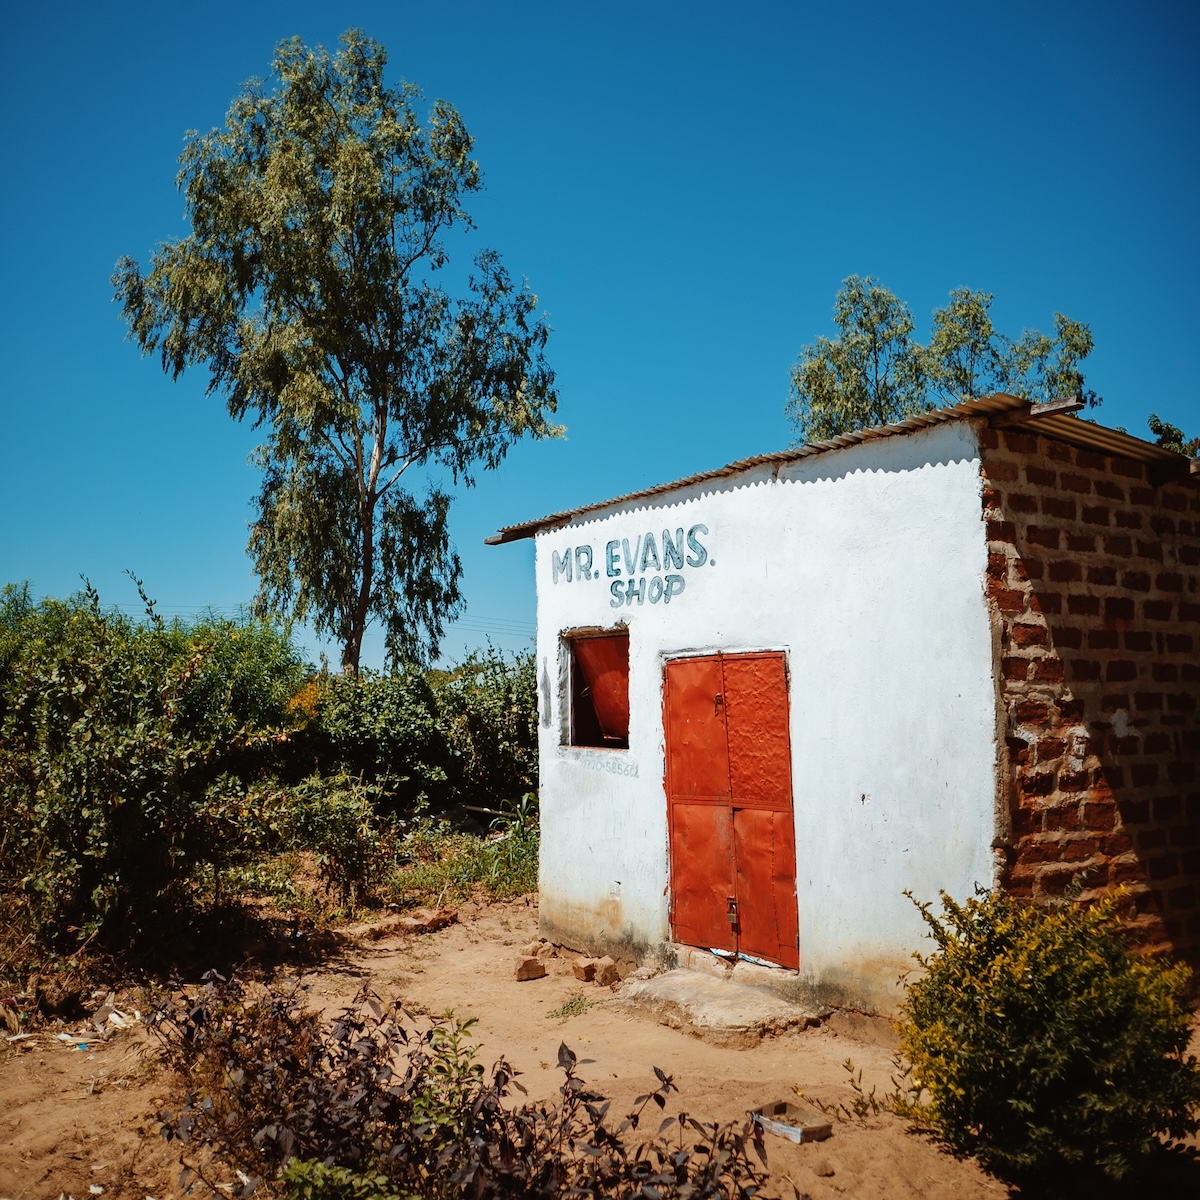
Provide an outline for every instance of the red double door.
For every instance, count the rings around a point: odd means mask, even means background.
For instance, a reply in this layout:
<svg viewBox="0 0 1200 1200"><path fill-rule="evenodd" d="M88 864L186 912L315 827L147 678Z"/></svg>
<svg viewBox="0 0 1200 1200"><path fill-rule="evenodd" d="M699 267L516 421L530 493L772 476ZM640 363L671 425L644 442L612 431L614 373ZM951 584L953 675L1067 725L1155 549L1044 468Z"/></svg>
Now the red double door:
<svg viewBox="0 0 1200 1200"><path fill-rule="evenodd" d="M665 676L665 722L673 937L681 943L742 953L796 969L799 964L796 873L786 666L782 653L701 656L668 661Z"/></svg>

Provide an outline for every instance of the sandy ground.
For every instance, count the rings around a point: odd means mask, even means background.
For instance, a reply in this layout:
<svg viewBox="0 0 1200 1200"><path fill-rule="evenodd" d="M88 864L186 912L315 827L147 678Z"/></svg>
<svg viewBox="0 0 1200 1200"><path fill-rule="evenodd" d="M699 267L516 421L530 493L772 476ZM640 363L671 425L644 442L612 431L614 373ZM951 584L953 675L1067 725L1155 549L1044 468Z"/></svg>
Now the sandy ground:
<svg viewBox="0 0 1200 1200"><path fill-rule="evenodd" d="M518 983L513 973L517 948L536 937L536 905L520 902L460 910L461 922L431 935L389 935L373 941L364 927L307 979L316 998L331 1006L350 1000L363 984L435 1014L451 1007L459 1016L477 1016L476 1036L486 1065L502 1054L523 1073L522 1081L534 1099L552 1095L562 1078L554 1066L560 1041L594 1063L580 1069L584 1078L612 1097L617 1112L653 1085L652 1066L672 1074L679 1088L678 1107L703 1120L744 1120L747 1110L769 1100L792 1097L796 1088L828 1104L852 1101L843 1062L852 1058L866 1085L886 1090L892 1065L887 1024L836 1016L821 1027L772 1037L748 1049L718 1048L615 1004L611 991L575 980L568 959L551 960L544 979ZM0 1059L0 1200L98 1196L162 1200L180 1197L177 1149L160 1138L157 1112L170 1101L171 1081L160 1072L145 1031L134 1028L79 1050L57 1039L58 1028L10 1046ZM780 1194L792 1194L787 1180L814 1200L836 1197L943 1200L1008 1197L1009 1191L970 1162L956 1161L905 1130L900 1121L885 1115L835 1123L831 1139L798 1146L767 1136L772 1180ZM567 1021L550 1016L568 999L581 994L596 1003Z"/></svg>

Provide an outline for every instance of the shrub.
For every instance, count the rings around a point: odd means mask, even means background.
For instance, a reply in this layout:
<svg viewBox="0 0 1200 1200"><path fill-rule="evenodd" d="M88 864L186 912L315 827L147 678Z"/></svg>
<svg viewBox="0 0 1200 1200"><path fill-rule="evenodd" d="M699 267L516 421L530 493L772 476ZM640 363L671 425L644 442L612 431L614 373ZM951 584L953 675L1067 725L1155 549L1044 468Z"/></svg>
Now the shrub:
<svg viewBox="0 0 1200 1200"><path fill-rule="evenodd" d="M178 992L160 1007L155 1026L187 1092L180 1112L168 1114L164 1133L179 1140L191 1169L218 1194L234 1172L297 1200L387 1200L394 1197L556 1200L565 1195L705 1200L759 1195L765 1177L749 1156L752 1151L767 1161L752 1128L717 1127L682 1114L664 1121L650 1137L635 1133L645 1112L665 1107L674 1080L656 1068L657 1083L618 1126L609 1123L607 1100L578 1077L576 1056L563 1044L557 1059L564 1079L556 1101L513 1104L508 1097L520 1085L503 1059L485 1074L469 1041L472 1022L445 1017L420 1025L396 1004L384 1005L369 993L328 1020L308 1009L298 985L249 992L239 981L211 975L199 997Z"/></svg>
<svg viewBox="0 0 1200 1200"><path fill-rule="evenodd" d="M390 676L366 671L354 676L319 676L317 697L307 690L294 697L293 708L315 710L315 716L298 742L303 775L312 772L353 776L376 786L381 804L394 811L411 812L429 801L442 804L447 798L447 771L450 756L440 723L437 699L423 671L408 667Z"/></svg>
<svg viewBox="0 0 1200 1200"><path fill-rule="evenodd" d="M1162 1135L1179 1139L1196 1130L1200 1090L1200 1065L1185 1055L1189 1014L1183 998L1188 970L1129 954L1120 930L1120 896L1110 896L1087 908L1074 902L1050 909L1035 908L999 892L958 904L942 893L943 917L934 916L929 905L918 905L938 949L921 961L926 974L909 987L899 1028L902 1051L912 1064L914 1085L927 1089L927 1102L905 1108L957 1152L974 1154L987 1169L1006 1179L1045 1184L1094 1169L1115 1180L1125 1175Z"/></svg>
<svg viewBox="0 0 1200 1200"><path fill-rule="evenodd" d="M486 649L470 655L460 667L438 679L436 692L452 764L452 778L459 800L485 805L516 804L522 796L536 789L538 773L538 724L535 659L531 652L508 657L489 644Z"/></svg>
<svg viewBox="0 0 1200 1200"><path fill-rule="evenodd" d="M91 586L68 601L31 602L27 588L7 587L0 596L0 801L6 816L0 828L0 887L19 890L30 898L30 916L40 936L59 943L118 933L127 942L164 912L188 903L188 885L199 867L235 858L245 830L220 811L225 778L251 776L269 765L286 719L285 705L300 682L301 669L285 628L264 621L231 621L205 616L192 623L162 621L147 600L147 620L140 623L103 608Z"/></svg>

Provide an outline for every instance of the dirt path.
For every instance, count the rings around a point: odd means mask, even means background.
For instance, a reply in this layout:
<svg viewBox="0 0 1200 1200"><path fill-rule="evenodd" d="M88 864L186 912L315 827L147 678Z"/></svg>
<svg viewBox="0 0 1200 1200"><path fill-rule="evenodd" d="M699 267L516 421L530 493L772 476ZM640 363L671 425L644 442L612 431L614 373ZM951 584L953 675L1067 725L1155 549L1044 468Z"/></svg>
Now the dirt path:
<svg viewBox="0 0 1200 1200"><path fill-rule="evenodd" d="M361 936L341 955L306 977L317 997L331 1006L348 1001L365 982L388 999L397 996L433 1014L452 1008L458 1015L478 1017L476 1033L485 1065L502 1054L519 1069L532 1099L552 1095L561 1079L554 1065L560 1041L594 1062L580 1070L584 1078L611 1096L618 1112L653 1084L653 1065L676 1077L679 1107L704 1120L743 1120L749 1107L793 1095L794 1087L826 1103L851 1102L844 1062L848 1057L862 1070L864 1086L888 1087L891 1054L886 1027L837 1017L820 1028L773 1037L748 1050L718 1048L621 1008L608 990L576 981L567 960L550 960L547 978L517 984L513 971L517 948L536 937L536 906L520 902L461 910L461 922L432 935ZM159 1137L155 1112L169 1099L169 1084L157 1070L143 1034L131 1030L81 1051L57 1040L52 1032L19 1044L0 1059L0 1199L55 1200L60 1194L164 1200L180 1196L176 1152ZM778 1182L789 1180L815 1200L845 1196L863 1200L970 1200L1007 1197L1009 1192L970 1163L955 1161L909 1133L892 1117L836 1122L831 1139L799 1147L768 1136L771 1172ZM549 1015L578 994L596 1003L565 1021Z"/></svg>

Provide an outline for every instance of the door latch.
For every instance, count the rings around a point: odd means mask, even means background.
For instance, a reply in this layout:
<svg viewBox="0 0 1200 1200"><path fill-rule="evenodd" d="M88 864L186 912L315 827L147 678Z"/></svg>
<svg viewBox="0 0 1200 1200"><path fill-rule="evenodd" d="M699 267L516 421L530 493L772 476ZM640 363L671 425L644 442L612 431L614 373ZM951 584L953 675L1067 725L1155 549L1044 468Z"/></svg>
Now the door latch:
<svg viewBox="0 0 1200 1200"><path fill-rule="evenodd" d="M723 694L717 692L714 696L714 715L719 717L724 701Z"/></svg>

